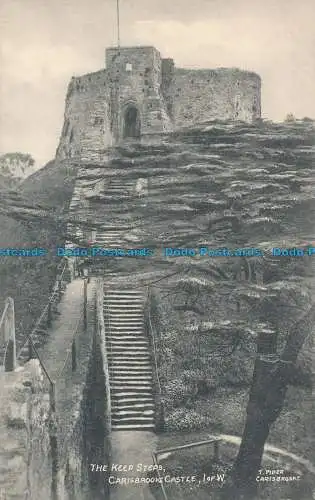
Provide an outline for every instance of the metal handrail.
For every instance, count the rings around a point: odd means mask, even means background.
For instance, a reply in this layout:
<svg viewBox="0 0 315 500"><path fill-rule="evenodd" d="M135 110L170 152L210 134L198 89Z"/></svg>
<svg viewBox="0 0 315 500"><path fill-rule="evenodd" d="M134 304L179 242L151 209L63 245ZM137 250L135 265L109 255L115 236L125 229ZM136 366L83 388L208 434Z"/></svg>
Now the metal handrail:
<svg viewBox="0 0 315 500"><path fill-rule="evenodd" d="M54 289L53 291L49 298L48 302L42 311L42 312L34 326L31 332L28 336L26 340L20 349L16 357L17 361L21 355L24 348L27 344L28 343L30 338L35 334L42 320L47 312L50 305L53 301L58 292ZM63 267L63 269L59 279L61 280L67 267L67 263L65 263Z"/></svg>
<svg viewBox="0 0 315 500"><path fill-rule="evenodd" d="M158 456L167 453L175 452L181 450L194 448L200 446L211 444L214 443L215 457L217 457L218 453L218 445L223 439L214 437L208 440L201 441L178 446L169 448L162 449L152 453L153 462L155 466L159 480L159 484L160 484L164 500L169 500L163 483L163 479L160 473L159 469Z"/></svg>
<svg viewBox="0 0 315 500"><path fill-rule="evenodd" d="M183 445L182 445L175 447L162 449L155 453L156 456L166 453L170 453L176 451L184 449L188 449L196 447L214 443L214 444L219 442L223 439L215 437L210 439L202 441L190 443Z"/></svg>
<svg viewBox="0 0 315 500"><path fill-rule="evenodd" d="M168 500L168 497L165 490L163 482L163 479L160 473L157 459L157 455L154 451L152 454L153 462L154 465L159 479L159 483L161 488L164 499L164 500Z"/></svg>
<svg viewBox="0 0 315 500"><path fill-rule="evenodd" d="M55 385L54 384L54 382L48 373L44 364L42 361L36 348L30 335L28 338L28 342L30 342L33 350L46 376L51 386Z"/></svg>
<svg viewBox="0 0 315 500"><path fill-rule="evenodd" d="M7 310L8 310L9 304L10 303L6 302L2 315L0 321L0 331L1 329L1 328L5 318ZM9 340L6 341L5 337L3 340L3 343L5 346L3 361L3 365L4 365L7 353L8 346L9 344ZM0 342L1 340L1 334L0 336ZM0 366L2 366L1 364Z"/></svg>
<svg viewBox="0 0 315 500"><path fill-rule="evenodd" d="M80 331L80 327L84 324L83 323L84 312L82 312L77 322L75 330L73 335L71 339L71 345L76 338ZM55 383L56 382L60 379L63 374L65 368L69 359L71 351L71 347L70 350L68 347L67 351L68 351L62 368L58 374L55 379Z"/></svg>
<svg viewBox="0 0 315 500"><path fill-rule="evenodd" d="M101 341L103 336L104 360L105 392L106 392L106 404L107 416L106 414L108 430L109 432L111 429L111 395L109 379L109 367L107 353L107 347L106 330L104 316L104 286L102 281L100 280L97 287L96 304L96 332L99 332L99 336Z"/></svg>
<svg viewBox="0 0 315 500"><path fill-rule="evenodd" d="M6 312L9 306L9 303L7 302L4 308L0 321L0 329L1 327L5 317Z"/></svg>
<svg viewBox="0 0 315 500"><path fill-rule="evenodd" d="M162 393L161 387L158 370L157 357L156 341L154 331L151 320L150 304L149 302L148 313L148 317L149 329L151 336L152 341L153 353L155 368L156 375L158 386L160 396ZM150 298L150 289L148 285L147 290L147 298Z"/></svg>

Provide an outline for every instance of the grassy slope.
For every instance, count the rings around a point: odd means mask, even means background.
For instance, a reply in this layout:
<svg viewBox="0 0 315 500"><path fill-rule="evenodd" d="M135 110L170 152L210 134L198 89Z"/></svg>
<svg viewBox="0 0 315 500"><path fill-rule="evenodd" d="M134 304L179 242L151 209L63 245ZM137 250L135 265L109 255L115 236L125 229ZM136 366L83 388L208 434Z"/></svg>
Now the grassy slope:
<svg viewBox="0 0 315 500"><path fill-rule="evenodd" d="M64 228L57 223L47 226L44 219L37 222L15 220L9 217L0 215L1 247L33 247L38 246L50 249L49 255L44 257L0 257L0 288L1 310L4 299L9 295L15 299L16 326L17 334L19 341L30 330L48 299L56 274L57 259L54 255L53 248L64 241ZM74 184L75 173L63 165L52 161L24 181L17 190L28 204L36 203L50 208L50 212L62 213L67 207L70 200Z"/></svg>

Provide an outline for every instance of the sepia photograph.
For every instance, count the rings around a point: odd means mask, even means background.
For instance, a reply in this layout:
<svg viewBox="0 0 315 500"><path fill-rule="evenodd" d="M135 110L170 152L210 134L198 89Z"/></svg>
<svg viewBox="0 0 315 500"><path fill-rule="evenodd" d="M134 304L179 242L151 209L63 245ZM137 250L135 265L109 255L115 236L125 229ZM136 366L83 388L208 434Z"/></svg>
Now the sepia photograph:
<svg viewBox="0 0 315 500"><path fill-rule="evenodd" d="M0 0L0 500L315 500L315 4L312 0L26 0Z"/></svg>

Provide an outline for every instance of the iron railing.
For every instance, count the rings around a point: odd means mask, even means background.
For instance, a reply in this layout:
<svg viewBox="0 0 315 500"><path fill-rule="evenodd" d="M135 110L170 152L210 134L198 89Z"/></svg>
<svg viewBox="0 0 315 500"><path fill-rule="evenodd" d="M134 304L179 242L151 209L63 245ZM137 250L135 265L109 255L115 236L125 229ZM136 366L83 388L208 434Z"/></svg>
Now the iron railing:
<svg viewBox="0 0 315 500"><path fill-rule="evenodd" d="M96 304L96 342L98 343L101 353L103 364L106 400L106 413L105 417L106 427L107 432L110 432L111 428L111 394L110 390L109 369L107 354L108 344L107 340L107 336L108 336L104 318L104 290L103 281L99 280L97 285Z"/></svg>
<svg viewBox="0 0 315 500"><path fill-rule="evenodd" d="M151 290L149 286L147 286L147 290L146 311L146 321L152 349L152 355L154 367L153 372L153 378L156 391L155 392L155 424L157 430L164 427L164 409L162 399L162 390L159 375L158 363L157 342L155 330L152 324L151 315Z"/></svg>
<svg viewBox="0 0 315 500"><path fill-rule="evenodd" d="M213 460L218 463L219 459L219 444L221 440L220 438L210 438L212 439L196 442L190 443L183 445L175 447L167 448L158 450L157 452L153 452L152 455L153 463L158 476L159 482L164 500L169 500L163 481L163 477L160 472L159 463L159 457L166 453L173 453L182 450L190 449L211 444L213 444Z"/></svg>

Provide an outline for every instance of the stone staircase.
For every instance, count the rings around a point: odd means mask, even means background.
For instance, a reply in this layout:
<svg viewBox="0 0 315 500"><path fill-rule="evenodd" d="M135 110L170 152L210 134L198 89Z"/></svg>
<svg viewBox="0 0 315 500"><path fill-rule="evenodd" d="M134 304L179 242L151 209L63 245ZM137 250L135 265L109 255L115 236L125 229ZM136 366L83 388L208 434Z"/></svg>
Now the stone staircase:
<svg viewBox="0 0 315 500"><path fill-rule="evenodd" d="M118 178L115 177L111 179L109 183L106 187L104 193L106 197L118 197L122 200L130 198L134 192L135 186L136 181L134 180L126 179L118 177Z"/></svg>
<svg viewBox="0 0 315 500"><path fill-rule="evenodd" d="M152 372L149 342L144 332L144 305L145 295L143 290L135 289L109 288L108 281L104 293L104 317L107 334L106 338L110 380L112 430L154 430L155 426L154 419L154 405Z"/></svg>

